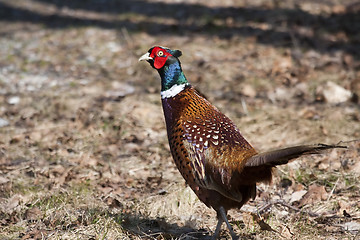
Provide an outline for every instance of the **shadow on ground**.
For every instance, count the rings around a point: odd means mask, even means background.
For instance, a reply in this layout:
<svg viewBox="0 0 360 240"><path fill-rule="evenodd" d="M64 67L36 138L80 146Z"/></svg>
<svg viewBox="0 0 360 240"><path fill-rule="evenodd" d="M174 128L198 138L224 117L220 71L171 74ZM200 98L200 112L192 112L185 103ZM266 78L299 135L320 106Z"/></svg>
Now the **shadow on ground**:
<svg viewBox="0 0 360 240"><path fill-rule="evenodd" d="M145 238L156 239L159 237L166 239L211 239L212 233L204 229L194 229L190 227L182 227L176 224L172 224L168 223L165 219L160 218L152 219L137 215L130 215L132 214L120 216L118 215L113 215L113 217L117 222L120 217L121 219L121 225L124 231L131 233L131 235L135 235L143 239Z"/></svg>
<svg viewBox="0 0 360 240"><path fill-rule="evenodd" d="M333 52L339 50L345 51L358 59L360 58L360 41L358 37L360 30L360 14L356 9L357 5L349 6L342 11L316 15L305 11L295 5L293 8L270 7L209 7L204 5L179 3L170 3L124 0L118 0L100 1L96 0L78 1L37 0L36 2L49 6L55 6L55 10L48 13L36 12L26 8L19 8L6 2L0 2L0 20L38 23L50 28L60 28L96 26L107 29L126 29L130 32L146 32L152 35L163 35L182 36L192 34L198 34L214 36L229 39L236 36L249 37L255 37L257 42L270 45L286 47L293 46L298 48L313 49L322 52ZM85 17L81 14L72 14L73 11L80 11L103 15L102 17ZM265 23L266 27L261 27L257 25Z"/></svg>

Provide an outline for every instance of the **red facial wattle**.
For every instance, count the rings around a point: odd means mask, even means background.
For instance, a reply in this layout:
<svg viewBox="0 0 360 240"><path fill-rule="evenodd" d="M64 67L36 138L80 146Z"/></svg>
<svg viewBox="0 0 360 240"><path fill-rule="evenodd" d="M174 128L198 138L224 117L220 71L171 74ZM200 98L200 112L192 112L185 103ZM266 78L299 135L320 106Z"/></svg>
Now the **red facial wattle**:
<svg viewBox="0 0 360 240"><path fill-rule="evenodd" d="M154 63L155 68L158 69L162 68L164 66L167 59L167 56L163 56L165 57L156 57Z"/></svg>
<svg viewBox="0 0 360 240"><path fill-rule="evenodd" d="M162 68L165 64L167 60L168 57L172 55L166 51L166 50L159 47L155 47L152 51L150 55L154 60L154 66L157 70L158 69Z"/></svg>

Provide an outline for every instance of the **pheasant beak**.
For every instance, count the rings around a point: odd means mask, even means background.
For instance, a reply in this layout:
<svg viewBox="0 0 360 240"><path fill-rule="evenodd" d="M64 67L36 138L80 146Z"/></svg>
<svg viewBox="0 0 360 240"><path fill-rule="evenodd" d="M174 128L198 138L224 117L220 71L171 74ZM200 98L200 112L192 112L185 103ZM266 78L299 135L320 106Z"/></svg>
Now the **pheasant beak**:
<svg viewBox="0 0 360 240"><path fill-rule="evenodd" d="M139 61L149 60L153 60L154 59L150 57L150 53L148 52L146 53L139 58Z"/></svg>

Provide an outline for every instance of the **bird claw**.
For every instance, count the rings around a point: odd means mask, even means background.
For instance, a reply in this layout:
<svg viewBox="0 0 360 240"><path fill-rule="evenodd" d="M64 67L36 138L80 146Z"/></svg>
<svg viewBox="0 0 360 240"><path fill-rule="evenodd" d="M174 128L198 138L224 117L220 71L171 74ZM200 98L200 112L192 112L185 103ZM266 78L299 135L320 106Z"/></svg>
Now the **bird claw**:
<svg viewBox="0 0 360 240"><path fill-rule="evenodd" d="M225 208L221 206L218 211L218 221L215 232L212 238L214 240L215 240L218 238L220 231L222 223L225 222L232 238L232 240L238 240L239 238L235 233L232 228L227 218Z"/></svg>

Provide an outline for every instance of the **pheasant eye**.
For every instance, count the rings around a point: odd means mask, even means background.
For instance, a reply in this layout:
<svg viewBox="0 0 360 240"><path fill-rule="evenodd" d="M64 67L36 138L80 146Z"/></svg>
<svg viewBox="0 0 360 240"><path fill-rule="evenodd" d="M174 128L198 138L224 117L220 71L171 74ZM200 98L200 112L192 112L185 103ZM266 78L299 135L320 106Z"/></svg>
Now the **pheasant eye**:
<svg viewBox="0 0 360 240"><path fill-rule="evenodd" d="M162 57L164 54L164 52L162 51L160 51L156 54L160 57Z"/></svg>

